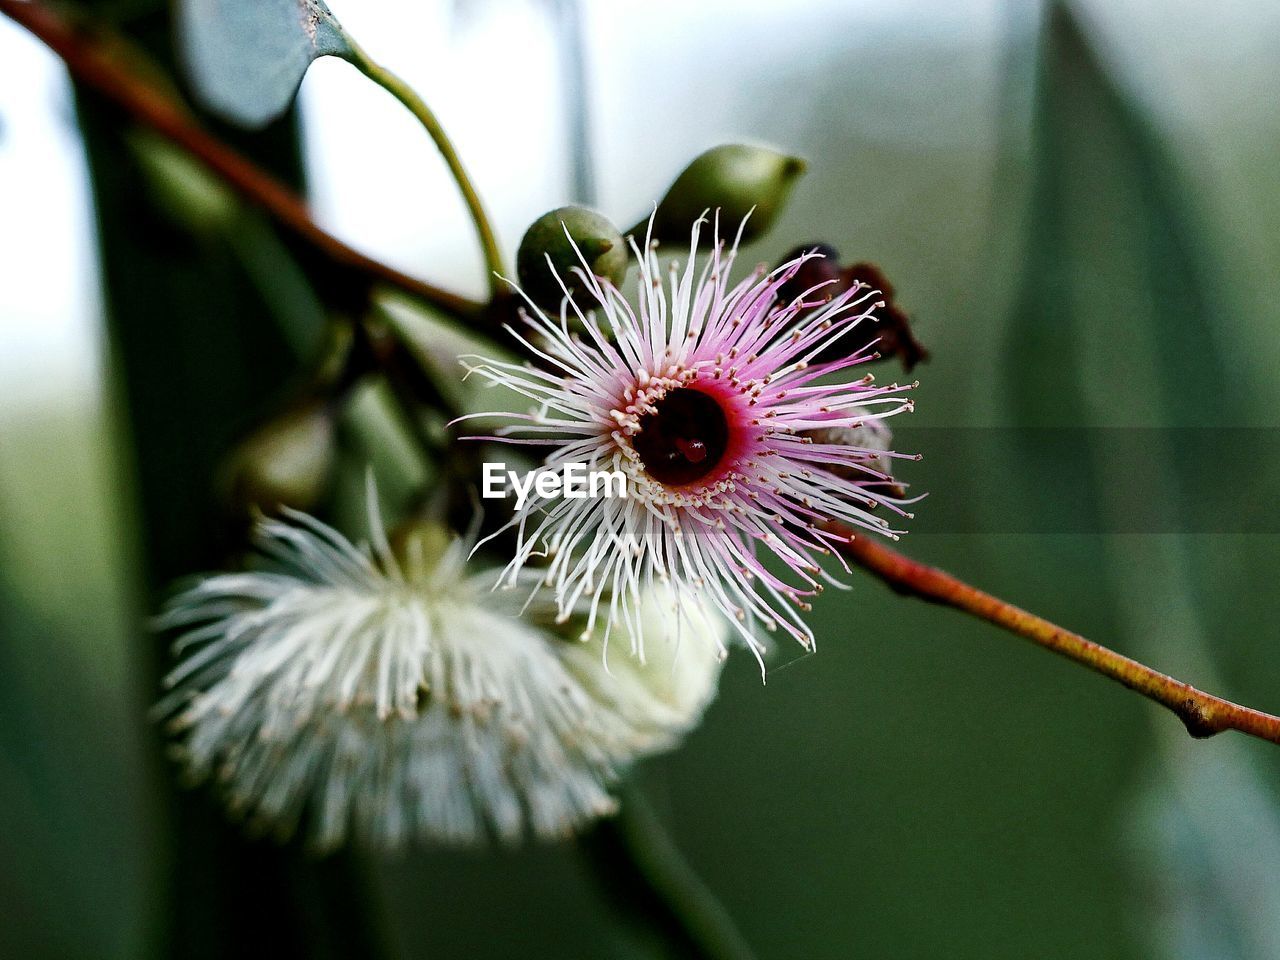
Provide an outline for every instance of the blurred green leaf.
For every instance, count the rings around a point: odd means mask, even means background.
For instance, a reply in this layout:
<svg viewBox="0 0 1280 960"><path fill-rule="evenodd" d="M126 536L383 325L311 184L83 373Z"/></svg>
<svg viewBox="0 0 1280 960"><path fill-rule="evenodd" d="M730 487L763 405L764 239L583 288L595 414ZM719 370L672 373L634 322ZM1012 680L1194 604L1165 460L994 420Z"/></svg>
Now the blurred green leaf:
<svg viewBox="0 0 1280 960"><path fill-rule="evenodd" d="M1153 946L1169 960L1270 960L1280 955L1280 888L1274 866L1280 862L1280 812L1264 780L1251 766L1249 751L1238 743L1224 744L1195 763L1186 755L1199 745L1178 741L1163 751L1164 768L1141 795L1133 825L1138 874L1145 909L1142 921Z"/></svg>
<svg viewBox="0 0 1280 960"><path fill-rule="evenodd" d="M180 50L191 85L203 106L224 118L250 128L258 128L281 116L291 103L310 64L320 56L344 56L352 51L345 35L323 0L178 0L177 23Z"/></svg>
<svg viewBox="0 0 1280 960"><path fill-rule="evenodd" d="M0 897L6 905L0 928L0 957L129 960L149 956L155 946L156 902L161 874L158 839L163 828L156 784L150 775L143 686L139 682L134 560L115 485L118 452L96 391L53 401L11 405L0 424L0 636Z"/></svg>
<svg viewBox="0 0 1280 960"><path fill-rule="evenodd" d="M1219 275L1201 229L1199 211L1159 130L1107 68L1093 36L1068 4L1053 4L1046 25L1038 125L1040 160L1030 250L1021 303L1011 323L1005 354L1006 382L1021 424L1074 423L1099 428L1231 425L1245 421L1248 398L1229 368L1213 278ZM1137 871L1146 887L1134 931L1147 945L1172 960L1259 960L1280 955L1280 884L1273 867L1280 850L1280 810L1257 761L1277 762L1268 745L1225 740L1193 744L1169 716L1152 710L1158 748L1141 797L1141 813L1128 821L1126 843L1142 858ZM1098 537L1099 593L1111 598L1125 649L1192 682L1224 693L1209 656L1205 587L1196 562L1212 542L1177 533L1155 537ZM1039 487L1044 509L1078 498L1092 501L1103 531L1123 523L1128 504L1159 502L1162 515L1174 516L1188 497L1230 495L1225 489L1188 489L1171 440L1157 432L1140 471L1114 456L1116 443L1099 443L1072 471L1046 470L1030 461L1025 472ZM1218 656L1233 654L1228 643L1213 649Z"/></svg>
<svg viewBox="0 0 1280 960"><path fill-rule="evenodd" d="M153 133L140 130L129 133L128 140L150 178L155 205L170 215L175 221L195 233L224 229L239 207L238 201L233 191L213 176L193 158L168 141Z"/></svg>

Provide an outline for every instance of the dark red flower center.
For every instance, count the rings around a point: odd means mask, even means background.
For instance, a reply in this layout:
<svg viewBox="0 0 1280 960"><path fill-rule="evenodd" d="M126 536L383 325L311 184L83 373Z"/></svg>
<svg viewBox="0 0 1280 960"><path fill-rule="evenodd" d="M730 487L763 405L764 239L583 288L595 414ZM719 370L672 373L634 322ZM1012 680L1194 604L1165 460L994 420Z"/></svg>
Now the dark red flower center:
<svg viewBox="0 0 1280 960"><path fill-rule="evenodd" d="M693 483L706 477L716 469L728 446L729 426L725 412L715 398L698 390L686 387L670 391L654 404L656 411L641 416L639 432L632 437L632 443L649 475L661 483L678 486Z"/></svg>

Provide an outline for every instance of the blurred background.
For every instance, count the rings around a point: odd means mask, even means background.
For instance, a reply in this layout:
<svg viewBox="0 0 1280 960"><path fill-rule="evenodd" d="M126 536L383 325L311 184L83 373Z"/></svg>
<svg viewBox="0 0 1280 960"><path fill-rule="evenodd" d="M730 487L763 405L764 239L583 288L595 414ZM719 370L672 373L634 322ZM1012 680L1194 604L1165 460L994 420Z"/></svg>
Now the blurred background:
<svg viewBox="0 0 1280 960"><path fill-rule="evenodd" d="M913 555L1204 688L1275 712L1280 706L1280 543L1273 523L1280 451L1280 6L1266 0L1019 2L850 0L611 3L603 0L332 0L333 10L362 45L424 93L457 143L512 252L527 224L593 179L598 207L620 224L638 220L692 155L721 141L765 141L808 158L810 168L777 226L745 258L772 262L795 245L818 240L883 267L931 353L911 421L896 423L899 447L924 453L907 478L929 494L903 547ZM180 791L147 716L163 654L145 621L172 578L217 564L222 542L210 480L227 449L278 394L298 363L278 321L280 290L260 280L274 248L248 220L221 234L194 232L167 210L116 115L75 94L56 58L21 29L0 17L0 952L2 958L306 957L646 958L672 954L623 889L610 888L571 844L512 852L311 859L298 848L244 838L202 791ZM1280 751L1234 734L1195 743L1174 719L1117 686L963 616L902 599L858 574L815 609L816 655L780 651L765 687L750 656L732 658L718 702L684 749L639 773L658 814L761 958L1280 958ZM406 113L342 61L318 61L293 113L261 134L218 131L309 193L319 221L363 251L451 287L479 295L484 281L464 211L432 147ZM83 4L167 60L171 12L153 0ZM585 118L590 159L575 155L570 130Z"/></svg>

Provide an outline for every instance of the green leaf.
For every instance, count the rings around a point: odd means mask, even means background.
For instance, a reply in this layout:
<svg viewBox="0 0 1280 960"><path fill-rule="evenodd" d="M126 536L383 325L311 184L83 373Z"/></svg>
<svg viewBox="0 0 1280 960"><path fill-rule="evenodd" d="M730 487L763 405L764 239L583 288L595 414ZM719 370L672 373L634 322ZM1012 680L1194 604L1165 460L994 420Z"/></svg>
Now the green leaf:
<svg viewBox="0 0 1280 960"><path fill-rule="evenodd" d="M0 613L0 889L7 904L0 928L0 957L30 960L135 960L153 955L158 897L165 868L157 841L162 825L157 784L150 779L149 734L136 640L140 621L132 545L116 481L123 452L109 411L99 405L96 390L68 382L62 392L42 398L8 396L0 427Z"/></svg>
<svg viewBox="0 0 1280 960"><path fill-rule="evenodd" d="M197 234L224 230L235 218L241 206L233 191L190 156L168 141L153 133L139 130L125 135L151 182L154 203L178 224Z"/></svg>
<svg viewBox="0 0 1280 960"><path fill-rule="evenodd" d="M1198 752L1201 745L1180 739L1167 745L1164 770L1145 787L1130 831L1137 860L1135 866L1144 892L1142 921L1158 956L1179 960L1262 960L1280 955L1280 887L1273 866L1280 855L1280 810L1255 761L1257 753L1241 742L1224 743L1208 753Z"/></svg>
<svg viewBox="0 0 1280 960"><path fill-rule="evenodd" d="M179 0L177 21L178 45L193 90L202 105L225 119L255 129L281 116L291 103L310 64L321 56L346 56L352 53L351 43L323 0Z"/></svg>
<svg viewBox="0 0 1280 960"><path fill-rule="evenodd" d="M1070 3L1055 3L1046 22L1039 90L1036 192L1021 301L1012 316L1006 347L1006 383L1018 425L1075 423L1104 428L1226 426L1248 422L1251 402L1230 360L1239 343L1239 317L1224 311L1220 261L1169 135L1143 110ZM1133 906L1134 928L1153 955L1181 960L1248 960L1277 956L1280 949L1280 889L1273 866L1280 853L1280 806L1265 770L1273 747L1227 738L1194 744L1168 715L1152 711L1157 751L1127 836L1141 884ZM1097 586L1117 624L1121 648L1217 693L1253 703L1216 674L1215 664L1246 663L1253 674L1266 669L1263 654L1248 663L1248 637L1233 625L1256 602L1241 585L1259 574L1233 540L1164 532L1161 536L1112 535L1095 538ZM1093 502L1104 531L1125 522L1127 504L1156 504L1157 515L1177 519L1182 505L1197 497L1239 497L1238 489L1194 484L1188 461L1204 452L1187 448L1175 429L1152 432L1138 459L1100 428L1081 461L1067 472L1045 463L1028 462L1018 482L1035 492L1043 511L1056 510L1070 498ZM1228 619L1213 614L1217 593L1227 594Z"/></svg>

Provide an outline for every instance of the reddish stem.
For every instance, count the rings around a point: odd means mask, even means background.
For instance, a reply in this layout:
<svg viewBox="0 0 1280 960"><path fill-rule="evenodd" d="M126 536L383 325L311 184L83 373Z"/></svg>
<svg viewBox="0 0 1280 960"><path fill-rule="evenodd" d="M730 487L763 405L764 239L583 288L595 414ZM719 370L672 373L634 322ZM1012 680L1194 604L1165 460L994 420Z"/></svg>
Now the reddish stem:
<svg viewBox="0 0 1280 960"><path fill-rule="evenodd" d="M1280 717L1272 715L1213 696L974 587L941 570L913 560L869 536L834 527L834 531L850 537L841 548L845 557L886 583L896 592L960 610L1000 627L1112 679L1176 713L1193 737L1206 738L1229 729L1280 744Z"/></svg>

